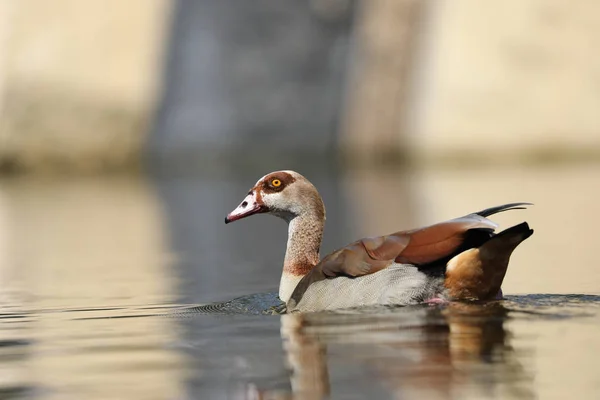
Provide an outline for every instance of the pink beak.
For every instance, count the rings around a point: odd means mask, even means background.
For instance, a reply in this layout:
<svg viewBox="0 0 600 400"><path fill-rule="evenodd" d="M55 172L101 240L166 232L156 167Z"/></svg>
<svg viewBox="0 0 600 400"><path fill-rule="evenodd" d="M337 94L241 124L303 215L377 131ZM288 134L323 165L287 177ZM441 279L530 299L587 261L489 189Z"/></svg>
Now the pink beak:
<svg viewBox="0 0 600 400"><path fill-rule="evenodd" d="M254 191L251 191L237 208L236 208L225 217L225 224L259 213L263 213L268 211L267 207L259 203L256 198Z"/></svg>

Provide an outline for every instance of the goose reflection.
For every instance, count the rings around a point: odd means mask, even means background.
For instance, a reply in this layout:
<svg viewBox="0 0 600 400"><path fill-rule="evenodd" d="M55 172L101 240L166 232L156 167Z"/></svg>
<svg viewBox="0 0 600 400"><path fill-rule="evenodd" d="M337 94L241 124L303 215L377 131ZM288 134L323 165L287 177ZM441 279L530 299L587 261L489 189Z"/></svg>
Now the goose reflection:
<svg viewBox="0 0 600 400"><path fill-rule="evenodd" d="M342 375L347 365L361 366L360 373L372 378L379 389L392 394L392 398L458 398L463 399L494 395L504 397L533 398L532 379L517 361L515 351L510 344L510 335L504 327L510 312L499 302L482 304L451 303L444 307L409 307L390 309L375 313L344 313L286 314L281 317L281 334L288 365L291 372L291 393L273 393L254 391L253 399L316 399L340 396L340 387L330 381L330 375Z"/></svg>

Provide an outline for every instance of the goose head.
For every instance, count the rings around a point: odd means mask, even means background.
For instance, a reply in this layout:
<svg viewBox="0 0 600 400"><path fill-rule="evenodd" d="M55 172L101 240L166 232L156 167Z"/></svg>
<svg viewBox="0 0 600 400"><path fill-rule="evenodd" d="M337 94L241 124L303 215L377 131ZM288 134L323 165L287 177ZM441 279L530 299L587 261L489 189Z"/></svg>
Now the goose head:
<svg viewBox="0 0 600 400"><path fill-rule="evenodd" d="M267 213L279 217L289 222L300 215L311 214L320 219L325 220L325 209L321 198L316 188L302 175L293 171L283 170L270 173L259 179L239 205L225 217L225 224L256 214Z"/></svg>

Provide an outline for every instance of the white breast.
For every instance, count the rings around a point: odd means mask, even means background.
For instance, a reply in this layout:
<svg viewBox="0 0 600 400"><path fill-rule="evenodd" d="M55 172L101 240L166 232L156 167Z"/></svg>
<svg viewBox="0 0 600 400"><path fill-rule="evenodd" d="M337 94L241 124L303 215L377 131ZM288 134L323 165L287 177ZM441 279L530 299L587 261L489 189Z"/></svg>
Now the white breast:
<svg viewBox="0 0 600 400"><path fill-rule="evenodd" d="M435 295L441 289L443 278L435 278L424 273L414 266L407 264L395 264L376 273L356 278L340 277L315 282L309 287L300 301L292 311L298 311L307 312L380 305L408 305L420 303Z"/></svg>
<svg viewBox="0 0 600 400"><path fill-rule="evenodd" d="M280 282L279 291L279 296L282 301L287 303L289 300L294 290L303 276L298 276L283 272Z"/></svg>

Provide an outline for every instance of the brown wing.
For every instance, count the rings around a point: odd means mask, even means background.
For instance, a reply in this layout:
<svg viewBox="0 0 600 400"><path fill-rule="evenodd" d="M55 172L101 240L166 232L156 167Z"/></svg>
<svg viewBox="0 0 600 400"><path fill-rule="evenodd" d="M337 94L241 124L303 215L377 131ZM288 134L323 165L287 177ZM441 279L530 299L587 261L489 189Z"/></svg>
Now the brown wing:
<svg viewBox="0 0 600 400"><path fill-rule="evenodd" d="M460 247L463 243L466 232L473 229L480 229L492 231L497 227L495 223L479 215L471 214L466 216L415 230L403 231L385 236L362 239L332 253L324 258L315 268L321 270L325 277L332 278L338 276L346 276L355 277L374 273L389 266L393 263L424 264L441 259L450 255Z"/></svg>
<svg viewBox="0 0 600 400"><path fill-rule="evenodd" d="M321 280L343 276L356 277L371 274L381 270L396 262L400 263L425 264L450 256L463 244L467 232L474 229L492 232L497 228L496 224L484 217L503 211L522 208L530 203L511 203L487 209L462 217L415 230L397 232L391 235L362 239L334 252L327 256L300 281L293 293L288 305L291 309L299 302L310 285Z"/></svg>

